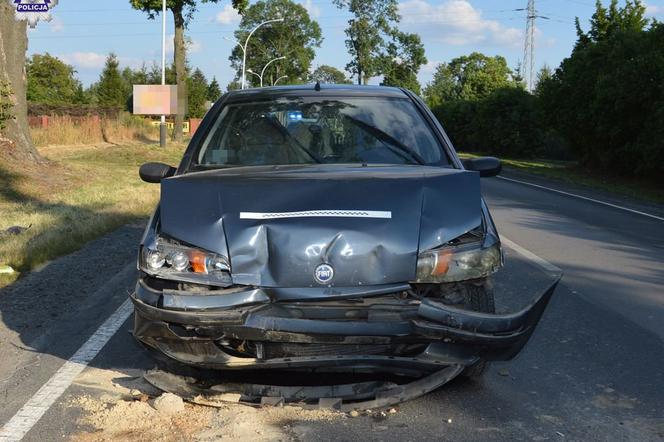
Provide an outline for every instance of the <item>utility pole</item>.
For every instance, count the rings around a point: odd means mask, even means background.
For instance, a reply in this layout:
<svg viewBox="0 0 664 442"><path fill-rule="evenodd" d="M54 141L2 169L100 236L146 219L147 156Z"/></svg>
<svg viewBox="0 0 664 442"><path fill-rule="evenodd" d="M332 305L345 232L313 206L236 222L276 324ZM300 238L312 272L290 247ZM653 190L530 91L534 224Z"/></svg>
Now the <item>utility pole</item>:
<svg viewBox="0 0 664 442"><path fill-rule="evenodd" d="M535 70L535 24L537 18L548 20L548 17L538 15L535 5L535 0L528 0L527 8L520 8L515 11L526 11L526 16L527 20L525 36L524 51L522 66L526 87L529 92L532 92L534 88Z"/></svg>
<svg viewBox="0 0 664 442"><path fill-rule="evenodd" d="M161 83L163 87L166 83L166 5L166 0L163 0L162 9L162 74ZM160 125L160 147L165 147L166 145L167 130L166 123L166 116L162 114Z"/></svg>

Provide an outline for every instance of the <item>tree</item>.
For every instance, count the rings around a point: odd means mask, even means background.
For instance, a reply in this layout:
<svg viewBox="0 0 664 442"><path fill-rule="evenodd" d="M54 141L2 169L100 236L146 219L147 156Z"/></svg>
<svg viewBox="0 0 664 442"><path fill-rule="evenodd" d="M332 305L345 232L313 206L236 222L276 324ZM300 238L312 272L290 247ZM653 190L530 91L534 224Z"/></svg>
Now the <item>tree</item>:
<svg viewBox="0 0 664 442"><path fill-rule="evenodd" d="M69 104L80 103L81 98L79 92L81 86L80 82L75 76L76 71L73 67L61 61L61 60L47 53L43 55L35 54L26 61L27 83L27 101L46 104Z"/></svg>
<svg viewBox="0 0 664 442"><path fill-rule="evenodd" d="M167 0L167 8L173 13L175 29L174 42L174 62L177 80L178 100L178 111L176 115L173 135L173 139L179 141L183 140L183 124L186 111L187 87L186 50L185 31L195 12L197 4L196 0ZM147 13L150 19L154 19L162 10L162 0L130 0L131 6L136 9ZM233 6L240 12L244 10L249 0L232 0ZM201 0L202 3L218 3L219 0Z"/></svg>
<svg viewBox="0 0 664 442"><path fill-rule="evenodd" d="M518 86L519 84L514 78L512 73L504 57L498 56L491 57L475 52L469 55L456 58L447 63L439 65L434 75L432 82L427 85L425 92L429 105L433 107L446 101L463 100L474 100L486 98L494 91L500 88Z"/></svg>
<svg viewBox="0 0 664 442"><path fill-rule="evenodd" d="M316 21L311 19L306 9L290 0L259 1L251 5L245 12L235 36L238 42L244 43L250 31L256 26L264 21L283 17L283 22L272 23L261 27L252 35L247 48L247 68L259 74L268 63L278 57L287 58L271 63L264 74L264 84L271 84L283 75L287 75L290 83L306 82L311 64L315 56L315 48L320 47L322 40L320 27ZM237 78L241 78L243 53L240 47L236 45L229 59L238 73ZM256 86L261 83L257 76L247 73L247 83Z"/></svg>
<svg viewBox="0 0 664 442"><path fill-rule="evenodd" d="M220 86L215 76L213 78L208 87L207 94L207 100L214 103L215 102L221 97L222 93Z"/></svg>
<svg viewBox="0 0 664 442"><path fill-rule="evenodd" d="M386 54L383 57L382 68L384 75L382 85L387 86L402 87L419 94L421 88L417 78L417 73L422 65L427 63L424 47L418 34L405 33L398 31L394 31L391 42L387 46Z"/></svg>
<svg viewBox="0 0 664 442"><path fill-rule="evenodd" d="M127 85L120 72L119 67L119 62L116 55L112 53L107 57L104 69L101 74L100 79L97 85L97 91L98 103L103 106L121 108L125 108L126 100Z"/></svg>
<svg viewBox="0 0 664 442"><path fill-rule="evenodd" d="M34 147L29 131L27 116L26 83L25 65L22 61L26 59L27 42L26 21L15 21L15 10L9 2L0 1L0 106L3 110L0 122L3 127L0 131L3 137L11 141L15 154L23 159L37 162L42 160L40 156Z"/></svg>
<svg viewBox="0 0 664 442"><path fill-rule="evenodd" d="M641 31L648 25L649 21L645 16L646 10L645 4L639 0L627 0L623 8L618 8L618 0L612 0L608 8L603 7L601 0L596 0L596 9L590 21L591 27L587 33L582 30L578 17L575 22L578 40L577 45L583 46L593 42L598 42L609 38L614 34L627 31Z"/></svg>
<svg viewBox="0 0 664 442"><path fill-rule="evenodd" d="M230 91L239 90L241 89L241 83L237 79L228 83L226 90L230 92Z"/></svg>
<svg viewBox="0 0 664 442"><path fill-rule="evenodd" d="M348 26L345 32L347 36L346 45L352 59L345 69L354 75L358 84L367 84L369 79L381 72L381 59L383 55L384 37L392 31L392 25L400 20L398 13L398 0L332 0L340 9L346 9L354 16L348 22Z"/></svg>
<svg viewBox="0 0 664 442"><path fill-rule="evenodd" d="M547 120L570 144L570 148L583 166L607 174L649 178L664 185L664 53L664 25L660 23L648 24L642 2L627 2L622 9L612 4L607 10L598 2L588 33L580 32L578 41L570 57L564 60L551 79L543 83L539 95Z"/></svg>
<svg viewBox="0 0 664 442"><path fill-rule="evenodd" d="M188 99L189 103L188 116L191 118L202 118L207 111L206 106L208 90L208 85L206 77L200 69L196 69L189 79L189 84L188 88L189 92L189 97Z"/></svg>
<svg viewBox="0 0 664 442"><path fill-rule="evenodd" d="M553 70L545 63L537 74L537 80L535 90L535 95L539 95L544 84L552 79L554 74Z"/></svg>
<svg viewBox="0 0 664 442"><path fill-rule="evenodd" d="M147 74L147 84L154 84L156 85L161 84L162 69L161 66L153 62ZM165 74L165 84L176 84L177 79L176 78L175 68L174 64L166 65Z"/></svg>
<svg viewBox="0 0 664 442"><path fill-rule="evenodd" d="M320 65L310 74L309 78L309 82L315 83L316 82L331 84L350 84L353 82L346 77L345 73L334 67L327 65Z"/></svg>

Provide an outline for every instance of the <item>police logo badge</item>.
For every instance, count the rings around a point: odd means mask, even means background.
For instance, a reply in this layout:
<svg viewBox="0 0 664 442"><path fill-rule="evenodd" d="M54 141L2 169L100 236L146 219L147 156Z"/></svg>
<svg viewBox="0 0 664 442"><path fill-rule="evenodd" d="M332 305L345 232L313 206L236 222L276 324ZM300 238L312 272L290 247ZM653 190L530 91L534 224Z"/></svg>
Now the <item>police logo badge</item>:
<svg viewBox="0 0 664 442"><path fill-rule="evenodd" d="M52 18L51 13L52 8L56 6L59 0L8 0L10 4L14 7L16 11L15 16L16 20L25 20L31 28L35 28L39 20L43 21L50 22Z"/></svg>

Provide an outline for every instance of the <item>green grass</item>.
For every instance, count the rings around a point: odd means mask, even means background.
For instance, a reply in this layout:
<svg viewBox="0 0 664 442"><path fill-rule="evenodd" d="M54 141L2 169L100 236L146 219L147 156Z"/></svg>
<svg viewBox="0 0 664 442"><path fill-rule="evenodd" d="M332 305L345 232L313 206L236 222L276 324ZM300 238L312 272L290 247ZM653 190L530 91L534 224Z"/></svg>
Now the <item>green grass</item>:
<svg viewBox="0 0 664 442"><path fill-rule="evenodd" d="M505 170L513 169L518 171L555 179L568 183L583 185L587 187L646 202L664 203L664 191L654 184L647 182L632 179L616 178L604 176L579 168L576 162L548 160L525 160L505 158L500 157ZM477 154L459 153L461 158L471 158L481 156Z"/></svg>
<svg viewBox="0 0 664 442"><path fill-rule="evenodd" d="M135 144L123 146L108 145L86 146L55 146L40 148L40 153L49 160L49 164L41 165L19 163L12 158L0 158L0 231L16 225L31 228L18 235L4 235L0 240L0 267L9 265L17 271L12 274L0 274L0 287L11 283L23 273L59 256L75 251L88 241L111 231L122 225L146 218L154 208L159 198L159 186L147 184L141 181L138 175L138 167L146 161L159 161L177 165L183 152L183 145L161 149L154 145Z"/></svg>

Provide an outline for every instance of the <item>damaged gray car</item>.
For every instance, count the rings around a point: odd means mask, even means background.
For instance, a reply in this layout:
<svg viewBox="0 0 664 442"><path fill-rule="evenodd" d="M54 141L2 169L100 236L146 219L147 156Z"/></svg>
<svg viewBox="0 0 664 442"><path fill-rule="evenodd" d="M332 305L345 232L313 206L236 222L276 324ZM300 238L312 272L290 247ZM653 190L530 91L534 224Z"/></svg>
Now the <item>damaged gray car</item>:
<svg viewBox="0 0 664 442"><path fill-rule="evenodd" d="M447 135L423 101L407 90L386 87L315 85L242 90L225 94L208 112L177 168L157 163L144 164L139 171L143 181L161 184L161 200L141 240L139 262L140 277L131 298L135 306L134 337L150 348L178 363L209 369L238 370L296 370L410 373L432 373L451 366L448 375L481 376L488 361L511 359L521 351L539 321L557 284L530 296L532 303L520 312L496 315L491 277L504 264L500 239L480 190L480 178L500 173L500 161L490 157L460 161Z"/></svg>

